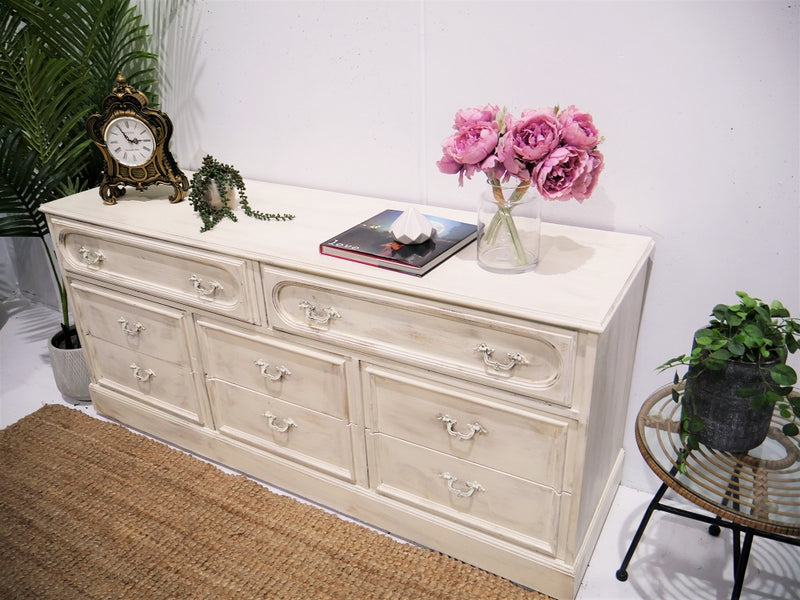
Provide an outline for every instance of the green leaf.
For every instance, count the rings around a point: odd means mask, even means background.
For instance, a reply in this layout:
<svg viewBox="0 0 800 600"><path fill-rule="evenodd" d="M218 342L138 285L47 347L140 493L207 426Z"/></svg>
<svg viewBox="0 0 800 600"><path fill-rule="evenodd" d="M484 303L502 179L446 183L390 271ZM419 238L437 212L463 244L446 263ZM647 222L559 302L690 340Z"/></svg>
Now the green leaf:
<svg viewBox="0 0 800 600"><path fill-rule="evenodd" d="M729 314L727 321L730 325L734 327L738 327L744 321L745 315L741 313L733 313L733 312Z"/></svg>
<svg viewBox="0 0 800 600"><path fill-rule="evenodd" d="M775 391L771 390L767 390L767 391L764 395L766 402L773 405L783 400L783 396ZM763 408L767 408L766 406Z"/></svg>
<svg viewBox="0 0 800 600"><path fill-rule="evenodd" d="M761 319L761 321L765 322L769 322L771 318L769 308L763 305L759 305L754 308L754 310Z"/></svg>
<svg viewBox="0 0 800 600"><path fill-rule="evenodd" d="M742 398L753 397L761 395L761 391L757 388L740 388L736 390L736 395Z"/></svg>
<svg viewBox="0 0 800 600"><path fill-rule="evenodd" d="M733 340L727 342L726 348L729 352L733 356L741 357L746 352L746 347L740 342Z"/></svg>
<svg viewBox="0 0 800 600"><path fill-rule="evenodd" d="M720 321L727 321L729 314L737 307L730 307L724 304L717 304L712 311L713 316Z"/></svg>
<svg viewBox="0 0 800 600"><path fill-rule="evenodd" d="M773 300L770 307L770 313L772 317L779 318L790 318L790 313L779 300Z"/></svg>
<svg viewBox="0 0 800 600"><path fill-rule="evenodd" d="M688 433L698 433L704 429L704 424L701 418L693 414L689 419L688 426Z"/></svg>
<svg viewBox="0 0 800 600"><path fill-rule="evenodd" d="M720 349L716 350L709 355L709 358L716 361L721 361L726 362L731 358L731 354L725 347Z"/></svg>
<svg viewBox="0 0 800 600"><path fill-rule="evenodd" d="M701 347L708 346L713 343L714 339L708 335L698 335L694 338L697 345Z"/></svg>
<svg viewBox="0 0 800 600"><path fill-rule="evenodd" d="M741 300L741 302L745 307L750 308L754 308L759 300L760 299L751 297L745 292L737 291L736 294Z"/></svg>
<svg viewBox="0 0 800 600"><path fill-rule="evenodd" d="M743 330L745 334L751 338L759 341L763 339L763 332L761 328L757 325L753 323L749 323L751 324L746 325Z"/></svg>
<svg viewBox="0 0 800 600"><path fill-rule="evenodd" d="M794 423L786 423L782 429L784 434L788 436L797 436L800 431L799 427Z"/></svg>
<svg viewBox="0 0 800 600"><path fill-rule="evenodd" d="M26 145L21 129L11 130L0 124L0 216L0 236L27 237L37 237L44 238L48 232L45 216L38 210L42 203L59 197L59 186L65 180L64 172L55 172L49 164L37 165L38 156L36 152Z"/></svg>
<svg viewBox="0 0 800 600"><path fill-rule="evenodd" d="M780 364L773 367L770 372L770 376L775 383L781 386L788 387L795 385L797 381L797 375L795 371L791 366L784 364Z"/></svg>

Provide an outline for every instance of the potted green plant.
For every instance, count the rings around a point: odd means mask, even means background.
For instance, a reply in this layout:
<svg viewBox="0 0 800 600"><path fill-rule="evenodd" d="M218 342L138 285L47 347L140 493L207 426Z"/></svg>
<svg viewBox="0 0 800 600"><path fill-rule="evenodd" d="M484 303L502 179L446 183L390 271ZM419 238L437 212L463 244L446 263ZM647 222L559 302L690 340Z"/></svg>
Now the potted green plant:
<svg viewBox="0 0 800 600"><path fill-rule="evenodd" d="M49 233L46 220L38 209L42 203L98 185L102 173L100 154L92 149L85 128L86 117L97 109L112 87L119 68L131 73L140 88L148 89L155 83L156 57L145 49L150 38L138 12L129 0L65 0L55 3L41 3L24 0L8 0L0 4L0 237L39 237L59 293L62 318L61 330L51 339L50 350L56 381L65 397L88 399L88 378L76 328L70 322L67 290L47 240ZM79 376L71 383L71 374Z"/></svg>
<svg viewBox="0 0 800 600"><path fill-rule="evenodd" d="M239 171L231 165L222 163L210 155L206 155L199 170L194 173L190 185L189 201L193 208L201 217L203 224L201 232L208 231L224 218L228 218L234 221L239 221L234 211L238 202L247 216L260 220L277 220L282 221L294 219L294 215L284 214L265 213L252 209L247 200L245 183Z"/></svg>
<svg viewBox="0 0 800 600"><path fill-rule="evenodd" d="M786 363L787 356L797 351L800 320L793 318L781 302L776 300L769 304L740 290L738 304L719 304L713 308L709 325L695 332L692 351L673 358L658 367L661 371L674 367L689 366L682 377L676 372L674 379L673 398L682 405L681 434L685 451L697 449L699 443L715 449L732 452L745 452L761 444L767 435L775 405L779 407L780 414L788 422L782 427L785 435L796 436L799 432L797 424L800 416L800 398L791 394L798 377L795 370Z"/></svg>

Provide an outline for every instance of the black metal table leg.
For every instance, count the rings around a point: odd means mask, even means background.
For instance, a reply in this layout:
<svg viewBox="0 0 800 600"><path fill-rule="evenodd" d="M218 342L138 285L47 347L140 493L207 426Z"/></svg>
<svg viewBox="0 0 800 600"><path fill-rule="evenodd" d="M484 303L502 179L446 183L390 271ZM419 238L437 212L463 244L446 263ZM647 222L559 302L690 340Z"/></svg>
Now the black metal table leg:
<svg viewBox="0 0 800 600"><path fill-rule="evenodd" d="M637 530L632 540L628 550L619 568L616 572L616 578L620 581L626 581L628 577L627 568L638 544L651 517L657 506L668 488L665 482L660 487L656 493L648 506Z"/></svg>
<svg viewBox="0 0 800 600"><path fill-rule="evenodd" d="M746 529L743 542L736 566L734 585L731 596L731 600L738 600L742 590L750 553L753 537L752 531ZM738 534L738 530L735 532Z"/></svg>

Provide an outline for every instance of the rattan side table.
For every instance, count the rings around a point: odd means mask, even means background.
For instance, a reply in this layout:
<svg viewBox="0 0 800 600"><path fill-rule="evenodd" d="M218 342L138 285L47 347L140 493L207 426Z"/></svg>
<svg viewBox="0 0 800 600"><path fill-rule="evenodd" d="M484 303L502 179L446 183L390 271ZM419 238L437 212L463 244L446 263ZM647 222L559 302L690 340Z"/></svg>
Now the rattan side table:
<svg viewBox="0 0 800 600"><path fill-rule="evenodd" d="M746 454L732 454L709 449L701 445L699 450L691 452L686 460L686 473L679 472L678 457L682 446L679 435L680 405L672 401L671 384L656 390L644 403L637 417L635 434L638 447L646 463L663 482L648 506L615 577L622 582L628 579L627 567L654 511L658 510L708 523L710 535L719 535L721 526L732 531L734 580L731 600L738 599L741 592L753 538L759 536L800 547L800 449L795 440L784 435L781 429L785 421L776 411L767 440L760 446ZM662 503L662 499L668 488L715 516L693 512Z"/></svg>

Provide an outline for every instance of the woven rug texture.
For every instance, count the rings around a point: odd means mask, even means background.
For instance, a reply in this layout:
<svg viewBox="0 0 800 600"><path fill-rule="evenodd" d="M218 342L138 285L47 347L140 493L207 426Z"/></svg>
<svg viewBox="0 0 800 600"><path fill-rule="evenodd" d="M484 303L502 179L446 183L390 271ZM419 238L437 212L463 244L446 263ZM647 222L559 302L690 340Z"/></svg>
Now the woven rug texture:
<svg viewBox="0 0 800 600"><path fill-rule="evenodd" d="M543 600L549 598L439 553L397 541L289 497L278 495L244 476L228 474L210 464L120 426L60 405L47 405L0 432L0 596L3 600L140 599L145 600L246 599L464 599Z"/></svg>

